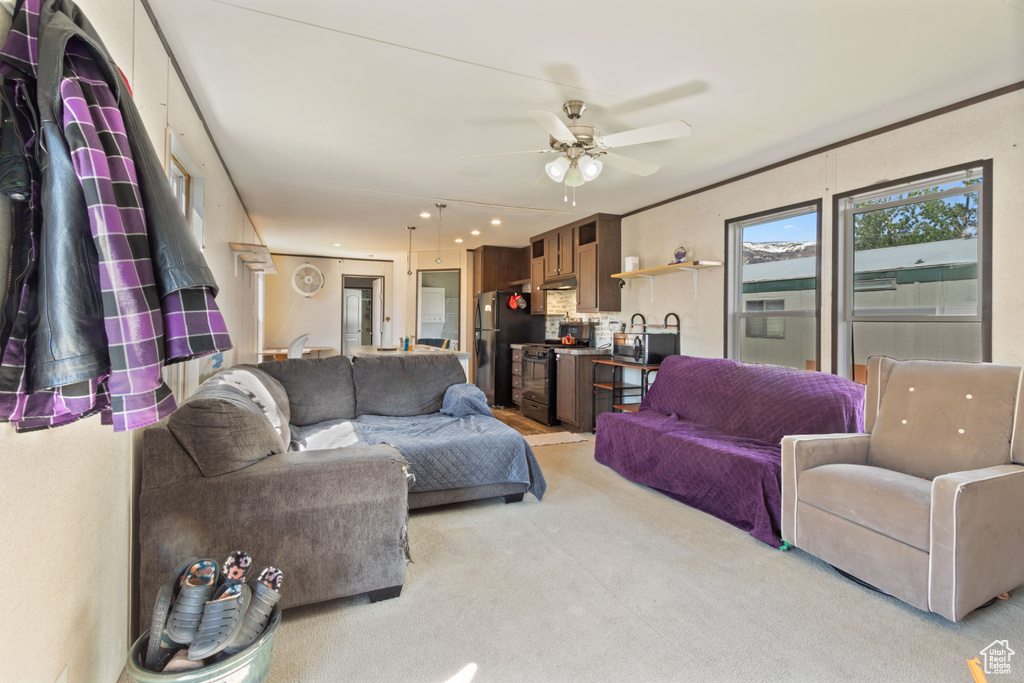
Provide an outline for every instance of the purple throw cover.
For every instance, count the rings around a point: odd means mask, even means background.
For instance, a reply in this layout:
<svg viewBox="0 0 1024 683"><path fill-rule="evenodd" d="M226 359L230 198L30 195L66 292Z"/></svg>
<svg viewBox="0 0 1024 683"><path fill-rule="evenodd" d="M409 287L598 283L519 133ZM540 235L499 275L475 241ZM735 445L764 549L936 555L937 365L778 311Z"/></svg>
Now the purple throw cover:
<svg viewBox="0 0 1024 683"><path fill-rule="evenodd" d="M781 438L787 435L863 432L864 386L834 375L776 366L749 364L727 359L669 356L663 363L637 413L605 413L598 415L595 458L627 478L660 491L674 499L708 513L750 533L759 540L776 547L781 546Z"/></svg>

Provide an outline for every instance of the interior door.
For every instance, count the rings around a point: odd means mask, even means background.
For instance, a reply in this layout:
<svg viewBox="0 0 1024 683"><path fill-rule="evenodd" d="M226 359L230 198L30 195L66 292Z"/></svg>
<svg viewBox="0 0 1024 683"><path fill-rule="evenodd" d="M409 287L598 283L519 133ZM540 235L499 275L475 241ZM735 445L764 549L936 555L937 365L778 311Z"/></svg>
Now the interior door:
<svg viewBox="0 0 1024 683"><path fill-rule="evenodd" d="M361 345L361 326L362 298L360 289L346 289L344 291L343 309L344 313L343 336L343 355L351 355L350 348Z"/></svg>
<svg viewBox="0 0 1024 683"><path fill-rule="evenodd" d="M382 346L381 335L381 331L383 327L384 295L383 278L375 278L372 283L372 325L371 344L377 346Z"/></svg>

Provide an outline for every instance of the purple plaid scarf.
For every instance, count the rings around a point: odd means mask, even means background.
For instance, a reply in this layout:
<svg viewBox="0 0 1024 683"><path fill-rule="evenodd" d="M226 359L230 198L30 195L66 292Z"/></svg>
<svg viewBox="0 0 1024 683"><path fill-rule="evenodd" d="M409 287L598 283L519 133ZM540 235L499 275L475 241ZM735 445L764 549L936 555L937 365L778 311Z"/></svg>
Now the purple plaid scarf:
<svg viewBox="0 0 1024 683"><path fill-rule="evenodd" d="M84 382L28 393L27 370L31 354L27 330L32 305L34 260L38 258L38 233L32 233L33 253L25 276L20 283L18 313L0 363L0 419L14 422L20 431L63 425L99 411L116 431L140 428L162 419L176 408L174 397L162 378L162 365L231 349L226 326L208 287L176 290L159 299L149 249L146 220L125 125L114 94L92 56L78 39L71 39L66 48L60 91L63 108L62 124L74 168L84 192L92 235L99 258L99 273L110 366L109 374ZM3 64L0 71L20 81L16 87L23 92L35 91L27 77L35 76L38 65L37 42L40 0L26 0L14 18L14 26L0 54ZM30 206L39 213L38 182L34 182ZM26 155L35 154L28 141Z"/></svg>

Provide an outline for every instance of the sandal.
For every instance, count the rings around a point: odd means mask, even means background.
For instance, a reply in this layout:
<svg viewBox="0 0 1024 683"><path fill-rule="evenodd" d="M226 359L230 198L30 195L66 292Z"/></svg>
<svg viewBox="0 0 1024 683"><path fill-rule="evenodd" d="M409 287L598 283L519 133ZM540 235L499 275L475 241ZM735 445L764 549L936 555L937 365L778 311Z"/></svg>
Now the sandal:
<svg viewBox="0 0 1024 683"><path fill-rule="evenodd" d="M200 559L192 557L181 563L173 570L170 582L160 587L156 598L149 632L150 636L144 662L145 667L156 672L163 658L172 651L175 646L165 635L165 628L172 603L179 590L186 570Z"/></svg>
<svg viewBox="0 0 1024 683"><path fill-rule="evenodd" d="M219 570L217 563L211 559L204 559L195 562L185 571L176 600L168 618L166 628L169 638L176 643L184 645L192 643L202 620L205 605L217 586Z"/></svg>
<svg viewBox="0 0 1024 683"><path fill-rule="evenodd" d="M251 591L247 584L232 581L223 585L204 606L201 623L188 650L188 658L193 661L205 658L224 650L233 640L241 629L247 611L252 600Z"/></svg>
<svg viewBox="0 0 1024 683"><path fill-rule="evenodd" d="M243 625L235 638L223 651L229 655L237 653L245 649L250 645L263 633L273 608L281 598L280 589L283 578L282 572L273 566L263 567L258 576L250 582L250 588L252 592L252 600L243 620Z"/></svg>
<svg viewBox="0 0 1024 683"><path fill-rule="evenodd" d="M224 562L221 569L222 581L224 583L231 580L246 583L248 573L252 566L252 558L246 551L233 551Z"/></svg>

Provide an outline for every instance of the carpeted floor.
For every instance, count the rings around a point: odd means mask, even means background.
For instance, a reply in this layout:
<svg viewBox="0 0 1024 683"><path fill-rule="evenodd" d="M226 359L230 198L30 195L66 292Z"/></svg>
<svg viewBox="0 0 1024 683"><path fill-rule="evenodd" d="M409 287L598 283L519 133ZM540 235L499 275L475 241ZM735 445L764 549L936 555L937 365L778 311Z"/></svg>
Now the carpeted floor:
<svg viewBox="0 0 1024 683"><path fill-rule="evenodd" d="M268 682L399 681L441 683L475 664L474 683L501 681L573 682L586 681L973 681L967 663L995 639L1006 639L1017 653L1010 676L988 677L1001 683L1024 680L1024 589L955 625L858 586L800 550L781 552L722 522L627 481L593 460L593 438L585 441L542 448L536 452L550 486L542 503L529 496L517 505L491 500L412 512L409 529L412 560L401 597L373 605L355 597L286 611L277 638Z"/></svg>

